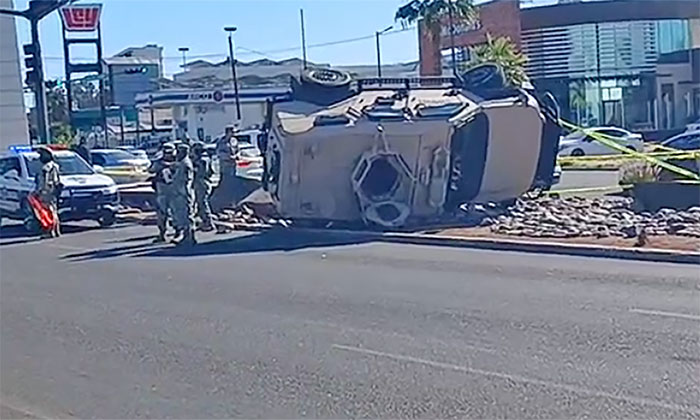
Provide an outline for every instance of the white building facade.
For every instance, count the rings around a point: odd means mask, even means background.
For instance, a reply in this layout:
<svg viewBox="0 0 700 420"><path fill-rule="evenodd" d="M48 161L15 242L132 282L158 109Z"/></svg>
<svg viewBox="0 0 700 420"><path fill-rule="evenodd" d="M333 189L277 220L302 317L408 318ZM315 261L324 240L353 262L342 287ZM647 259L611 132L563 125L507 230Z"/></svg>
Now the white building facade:
<svg viewBox="0 0 700 420"><path fill-rule="evenodd" d="M15 18L7 15L0 15L0 150L5 150L9 144L28 144L29 140L27 119L23 93L19 51L16 30ZM13 9L13 0L0 0L0 9Z"/></svg>

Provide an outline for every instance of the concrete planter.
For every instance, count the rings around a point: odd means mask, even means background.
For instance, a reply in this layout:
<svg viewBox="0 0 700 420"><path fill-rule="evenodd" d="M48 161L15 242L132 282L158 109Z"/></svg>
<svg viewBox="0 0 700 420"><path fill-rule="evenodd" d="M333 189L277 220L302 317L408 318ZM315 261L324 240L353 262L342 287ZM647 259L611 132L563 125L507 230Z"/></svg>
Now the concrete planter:
<svg viewBox="0 0 700 420"><path fill-rule="evenodd" d="M633 187L632 192L634 198L637 205L647 211L655 212L662 208L668 208L684 210L694 206L700 206L700 185L696 184L672 182L652 182L648 183L638 183Z"/></svg>

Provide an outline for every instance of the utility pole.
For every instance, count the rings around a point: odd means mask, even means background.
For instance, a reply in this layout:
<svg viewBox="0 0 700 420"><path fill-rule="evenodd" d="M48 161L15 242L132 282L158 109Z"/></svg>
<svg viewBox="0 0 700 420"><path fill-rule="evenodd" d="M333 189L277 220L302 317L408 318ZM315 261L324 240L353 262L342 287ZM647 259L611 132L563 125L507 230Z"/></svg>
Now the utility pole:
<svg viewBox="0 0 700 420"><path fill-rule="evenodd" d="M186 55L189 50L189 48L187 47L181 47L177 49L182 53L182 64L183 72L186 71Z"/></svg>
<svg viewBox="0 0 700 420"><path fill-rule="evenodd" d="M377 31L375 32L376 42L376 46L377 68L377 77L380 78L382 77L381 56L380 40L380 36L393 28L393 25L388 27L381 31Z"/></svg>
<svg viewBox="0 0 700 420"><path fill-rule="evenodd" d="M303 9L300 9L300 15L301 31L302 49L303 69L305 70L307 67L307 56L306 49L305 26L304 13Z"/></svg>
<svg viewBox="0 0 700 420"><path fill-rule="evenodd" d="M37 121L37 130L40 143L44 144L49 143L50 137L50 122L48 118L48 114L46 92L44 81L43 61L41 51L38 26L39 24L39 19L30 19L32 44L34 47L34 67L35 75L33 81L35 97L35 113Z"/></svg>
<svg viewBox="0 0 700 420"><path fill-rule="evenodd" d="M240 100L239 95L237 78L235 57L234 52L233 43L233 39L232 34L238 29L235 27L225 27L224 29L228 34L229 59L231 64L232 78L234 90L236 111L237 115L237 123L236 125L240 124L241 118Z"/></svg>

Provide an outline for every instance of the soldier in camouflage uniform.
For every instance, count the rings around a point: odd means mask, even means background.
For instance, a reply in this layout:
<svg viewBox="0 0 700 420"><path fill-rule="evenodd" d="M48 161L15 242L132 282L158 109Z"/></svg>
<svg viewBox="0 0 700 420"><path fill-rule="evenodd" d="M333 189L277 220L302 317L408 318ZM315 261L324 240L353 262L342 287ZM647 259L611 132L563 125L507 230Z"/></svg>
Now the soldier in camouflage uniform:
<svg viewBox="0 0 700 420"><path fill-rule="evenodd" d="M55 160L52 152L48 148L40 147L36 150L39 154L39 159L42 164L40 173L36 175L36 193L39 199L50 211L55 222L51 230L43 235L46 237L56 237L60 236L60 223L58 209L58 198L61 188L59 172L59 167Z"/></svg>
<svg viewBox="0 0 700 420"><path fill-rule="evenodd" d="M205 231L210 231L214 229L212 221L212 216L210 202L212 187L211 179L213 174L213 170L210 159L205 154L204 144L200 142L196 142L192 149L192 153L194 172L194 179L193 184L196 208L196 213L201 221L200 230Z"/></svg>
<svg viewBox="0 0 700 420"><path fill-rule="evenodd" d="M177 230L184 234L181 240L175 241L179 245L192 245L196 243L194 231L193 209L194 203L194 192L193 187L194 169L191 161L189 157L189 146L183 143L178 145L172 183L173 193L172 210L173 208L173 221Z"/></svg>
<svg viewBox="0 0 700 420"><path fill-rule="evenodd" d="M152 163L148 171L154 174L152 184L156 194L157 225L159 232L158 237L153 241L157 243L165 242L169 215L172 214L172 204L173 188L171 184L173 176L173 166L175 162L175 148L173 144L169 143L164 143L161 147L161 156Z"/></svg>

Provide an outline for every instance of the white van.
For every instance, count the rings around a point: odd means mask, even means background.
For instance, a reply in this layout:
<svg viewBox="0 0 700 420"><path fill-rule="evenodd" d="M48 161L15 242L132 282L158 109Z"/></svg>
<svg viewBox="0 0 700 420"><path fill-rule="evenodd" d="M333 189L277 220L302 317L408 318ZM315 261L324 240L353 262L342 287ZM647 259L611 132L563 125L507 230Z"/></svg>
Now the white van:
<svg viewBox="0 0 700 420"><path fill-rule="evenodd" d="M83 220L94 220L104 227L112 225L115 221L119 202L119 196L116 184L110 177L99 174L77 154L68 150L52 150L59 166L60 178L63 188L58 203L60 219L64 221ZM27 228L33 230L35 226L33 214L26 199L28 194L35 189L35 175L40 171L41 165L38 154L28 146L11 147L10 152L0 156L0 217L24 221Z"/></svg>

